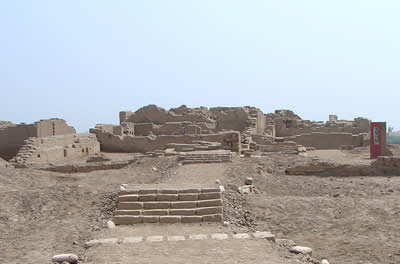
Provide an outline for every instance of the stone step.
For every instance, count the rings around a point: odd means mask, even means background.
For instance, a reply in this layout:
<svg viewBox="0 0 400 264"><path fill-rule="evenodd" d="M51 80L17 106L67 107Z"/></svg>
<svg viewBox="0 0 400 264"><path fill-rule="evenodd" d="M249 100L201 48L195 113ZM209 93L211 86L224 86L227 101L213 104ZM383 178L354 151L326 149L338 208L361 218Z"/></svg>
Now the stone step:
<svg viewBox="0 0 400 264"><path fill-rule="evenodd" d="M125 202L119 202L118 207L119 210L133 210L164 209L187 209L201 207L209 207L222 206L223 204L221 199L214 199L210 200L187 201L173 201L169 202L163 201L159 201Z"/></svg>
<svg viewBox="0 0 400 264"><path fill-rule="evenodd" d="M175 209L163 209L141 210L116 210L114 213L115 216L120 215L151 215L155 216L166 215L200 215L200 216L212 214L222 214L223 210L222 206L215 206L213 207L205 207L197 208L183 209L179 208Z"/></svg>
<svg viewBox="0 0 400 264"><path fill-rule="evenodd" d="M120 195L119 198L119 202L126 202L149 201L193 201L200 200L221 199L222 197L221 192L211 192L207 193L190 193L168 194L130 194Z"/></svg>
<svg viewBox="0 0 400 264"><path fill-rule="evenodd" d="M120 190L120 195L135 194L172 194L191 193L191 194L198 193L213 193L220 192L220 188L215 188L211 187L209 188L195 188L175 189L142 189L138 190L134 189L129 189L121 191Z"/></svg>
<svg viewBox="0 0 400 264"><path fill-rule="evenodd" d="M159 215L161 216L155 215L117 215L113 217L114 223L118 225L124 225L144 223L184 223L207 222L222 222L223 218L222 214L212 214L208 215L202 215L204 216L196 215Z"/></svg>
<svg viewBox="0 0 400 264"><path fill-rule="evenodd" d="M182 162L184 163L182 164L192 164L209 163L222 163L231 162L231 160L186 160Z"/></svg>

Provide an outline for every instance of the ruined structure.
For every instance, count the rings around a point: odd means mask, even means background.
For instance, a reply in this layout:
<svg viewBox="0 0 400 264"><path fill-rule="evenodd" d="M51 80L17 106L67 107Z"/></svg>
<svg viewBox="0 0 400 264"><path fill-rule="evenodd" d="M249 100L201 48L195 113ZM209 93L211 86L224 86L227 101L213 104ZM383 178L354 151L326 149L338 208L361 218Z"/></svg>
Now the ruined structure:
<svg viewBox="0 0 400 264"><path fill-rule="evenodd" d="M353 148L367 145L370 120L363 118L357 118L352 121L338 120L337 115L330 115L327 122L315 122L302 119L290 110L277 110L273 113L265 114L258 108L248 106L240 107L189 108L184 105L180 107L167 110L155 105L151 105L140 108L136 112L124 111L119 113L120 125L115 126L100 124L89 131L95 134L100 142L103 151L118 152L150 152L171 149L178 151L209 150L223 149L241 153L246 153L257 150L264 152L284 151L290 153L297 153L299 145L319 149L337 149L345 146Z"/></svg>
<svg viewBox="0 0 400 264"><path fill-rule="evenodd" d="M62 135L46 137L32 137L26 140L24 144L20 149L15 157L10 160L10 162L18 165L29 164L36 164L61 161L66 161L89 156L100 152L100 144L97 140L95 135L91 134L68 134L66 135Z"/></svg>
<svg viewBox="0 0 400 264"><path fill-rule="evenodd" d="M67 125L66 121L62 119L49 119L47 120L41 120L32 124L27 124L23 123L16 125L9 123L3 123L2 127L0 127L0 157L6 160L9 160L15 156L28 138L34 137L38 138L45 137L68 134L75 134L76 132L74 128Z"/></svg>

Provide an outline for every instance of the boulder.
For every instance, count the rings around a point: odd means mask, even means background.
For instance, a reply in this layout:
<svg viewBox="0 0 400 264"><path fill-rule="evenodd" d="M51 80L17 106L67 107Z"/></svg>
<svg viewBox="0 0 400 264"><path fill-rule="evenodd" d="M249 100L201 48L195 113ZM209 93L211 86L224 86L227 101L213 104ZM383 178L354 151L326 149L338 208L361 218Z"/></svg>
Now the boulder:
<svg viewBox="0 0 400 264"><path fill-rule="evenodd" d="M60 254L52 257L52 262L55 262L60 263L65 262L73 264L74 263L78 263L79 259L77 255L71 254Z"/></svg>
<svg viewBox="0 0 400 264"><path fill-rule="evenodd" d="M289 249L291 250L289 250L291 253L307 255L312 256L312 249L308 247L299 246L295 246Z"/></svg>

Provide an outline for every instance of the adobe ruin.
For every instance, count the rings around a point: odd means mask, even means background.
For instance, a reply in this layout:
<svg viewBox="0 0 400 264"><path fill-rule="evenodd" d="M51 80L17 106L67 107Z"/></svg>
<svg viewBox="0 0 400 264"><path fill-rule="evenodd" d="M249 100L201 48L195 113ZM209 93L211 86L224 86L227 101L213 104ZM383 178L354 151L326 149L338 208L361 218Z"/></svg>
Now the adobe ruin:
<svg viewBox="0 0 400 264"><path fill-rule="evenodd" d="M120 125L110 125L100 124L89 131L95 134L100 142L102 150L108 152L140 152L144 153L172 149L179 151L185 151L219 149L229 150L240 153L246 153L258 150L264 152L272 152L281 151L298 153L299 146L321 149L338 149L344 146L353 147L368 146L369 120L365 118L356 118L352 121L340 120L334 115L330 115L328 122L316 122L302 119L290 110L277 110L273 113L265 114L258 108L249 106L241 107L218 107L208 108L204 107L190 108L184 105L166 110L155 105L149 105L139 109L135 112L127 111L121 111L119 115Z"/></svg>

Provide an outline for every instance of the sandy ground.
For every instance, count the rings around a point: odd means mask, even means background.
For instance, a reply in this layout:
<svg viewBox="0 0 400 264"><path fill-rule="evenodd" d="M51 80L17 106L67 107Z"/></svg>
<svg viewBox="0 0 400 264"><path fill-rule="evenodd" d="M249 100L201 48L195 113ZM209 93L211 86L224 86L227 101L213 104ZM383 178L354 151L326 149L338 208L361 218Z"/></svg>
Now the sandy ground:
<svg viewBox="0 0 400 264"><path fill-rule="evenodd" d="M293 263L298 263L296 259L267 242L248 241L246 245L231 241L219 244L193 243L199 241L186 241L179 245L163 244L130 248L125 246L84 250L82 246L84 242L94 238L165 232L159 235L206 230L210 232L247 230L248 226L242 226L245 221L255 220L248 225L259 230L270 230L279 238L293 239L297 244L312 247L317 258L326 257L333 263L400 263L400 177L341 177L285 176L284 168L305 162L312 157L273 154L258 158L235 158L233 163L177 166L175 157L147 158L125 169L73 174L64 174L22 169L0 169L0 254L3 263L49 263L52 255L65 252L73 252L80 255L87 263L112 263L118 255L120 263L160 263L168 259L172 263L220 263ZM168 228L139 226L117 228L112 234L105 227L105 222L109 219L116 188L123 182L131 185L160 183L173 184L213 184L217 178L230 188L242 185L245 177L254 177L257 193L233 201L244 208L249 216L240 223L226 228L219 225L208 225L189 227L172 225ZM313 153L313 157L336 159L324 154ZM215 261L223 256L225 262ZM193 255L193 262L187 261Z"/></svg>

